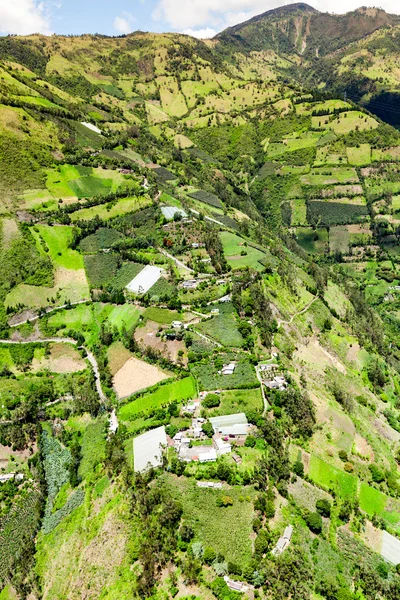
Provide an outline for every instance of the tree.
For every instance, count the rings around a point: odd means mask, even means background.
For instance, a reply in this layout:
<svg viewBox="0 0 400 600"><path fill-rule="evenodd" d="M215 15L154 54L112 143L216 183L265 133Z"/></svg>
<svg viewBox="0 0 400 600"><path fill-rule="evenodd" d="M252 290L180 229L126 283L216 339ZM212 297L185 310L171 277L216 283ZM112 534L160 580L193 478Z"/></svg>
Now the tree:
<svg viewBox="0 0 400 600"><path fill-rule="evenodd" d="M206 397L202 402L202 406L205 408L211 408L218 407L220 404L220 399L219 395L210 393Z"/></svg>
<svg viewBox="0 0 400 600"><path fill-rule="evenodd" d="M207 422L202 425L202 430L205 435L207 435L207 437L212 438L212 437L214 434L213 426L208 422Z"/></svg>
<svg viewBox="0 0 400 600"><path fill-rule="evenodd" d="M304 466L303 462L299 459L297 459L293 466L293 472L300 477L303 477L304 475Z"/></svg>
<svg viewBox="0 0 400 600"><path fill-rule="evenodd" d="M306 520L308 526L310 530L314 533L319 534L322 530L322 519L321 515L317 512L312 512L307 515Z"/></svg>
<svg viewBox="0 0 400 600"><path fill-rule="evenodd" d="M183 541L188 543L194 537L194 533L193 529L190 525L184 524L180 527L179 533L180 537Z"/></svg>
<svg viewBox="0 0 400 600"><path fill-rule="evenodd" d="M214 561L215 560L217 555L213 548L209 547L207 547L204 549L203 558L204 561L207 565L211 565Z"/></svg>
<svg viewBox="0 0 400 600"><path fill-rule="evenodd" d="M318 513L324 517L330 517L331 511L331 503L325 498L317 500L316 505L316 509Z"/></svg>

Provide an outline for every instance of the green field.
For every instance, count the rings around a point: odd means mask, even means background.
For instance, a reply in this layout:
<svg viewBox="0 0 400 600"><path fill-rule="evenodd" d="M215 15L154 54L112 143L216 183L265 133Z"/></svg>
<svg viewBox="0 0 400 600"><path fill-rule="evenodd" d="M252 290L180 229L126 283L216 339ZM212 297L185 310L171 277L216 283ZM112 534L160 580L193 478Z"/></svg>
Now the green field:
<svg viewBox="0 0 400 600"><path fill-rule="evenodd" d="M141 209L151 204L151 199L144 197L132 197L128 197L117 201L81 209L71 214L71 221L88 220L93 219L97 214L102 220L106 221L121 215L127 214Z"/></svg>
<svg viewBox="0 0 400 600"><path fill-rule="evenodd" d="M144 395L121 407L119 411L119 418L123 421L133 421L141 413L148 412L167 405L175 401L179 403L186 400L193 398L197 392L195 381L192 376L162 385L156 391Z"/></svg>
<svg viewBox="0 0 400 600"><path fill-rule="evenodd" d="M73 270L84 269L83 256L78 252L69 248L69 244L72 238L72 228L68 226L55 226L51 227L46 225L37 225L30 229L36 240L37 246L39 250L43 254L47 252L55 266Z"/></svg>
<svg viewBox="0 0 400 600"><path fill-rule="evenodd" d="M211 416L215 416L231 414L235 414L241 412L245 412L253 410L259 411L263 411L263 403L261 391L258 387L254 389L238 390L229 390L221 392L220 396L220 404L218 408L209 409L207 413Z"/></svg>
<svg viewBox="0 0 400 600"><path fill-rule="evenodd" d="M192 372L196 378L198 382L200 390L214 390L219 389L224 390L257 388L260 385L256 376L254 367L248 362L244 361L240 361L236 366L235 372L231 375L218 375L218 369L213 362L209 360L205 363L197 364L192 368ZM224 362L227 363L231 360L227 358Z"/></svg>
<svg viewBox="0 0 400 600"><path fill-rule="evenodd" d="M132 184L133 186L133 181L128 179L118 171L87 167L69 165L62 165L56 170L50 170L47 177L46 186L53 197L59 199L75 197L80 198L91 197L99 195L106 195L111 192L115 192L120 187Z"/></svg>
<svg viewBox="0 0 400 600"><path fill-rule="evenodd" d="M169 325L175 320L181 320L182 315L176 311L173 311L166 309L155 307L149 307L144 311L143 316L144 318L155 322L161 324Z"/></svg>
<svg viewBox="0 0 400 600"><path fill-rule="evenodd" d="M370 487L367 483L362 482L360 486L359 498L360 508L364 511L370 516L376 515L380 516L383 512L385 508L387 501L387 497L377 489Z"/></svg>
<svg viewBox="0 0 400 600"><path fill-rule="evenodd" d="M221 491L197 488L195 482L183 477L177 479L165 474L159 484L170 490L174 497L183 504L183 516L186 522L192 526L195 532L195 540L201 541L205 547L212 547L217 553L221 553L226 561L232 561L242 566L246 565L251 560L252 552L252 521L254 513L253 507L254 489L250 487L230 487L226 493L233 499L233 505L225 508L216 507L217 498L221 495Z"/></svg>
<svg viewBox="0 0 400 600"><path fill-rule="evenodd" d="M117 272L119 263L119 257L115 254L96 254L94 255L87 255L84 257L84 261L87 277L92 288L97 288L109 285L114 278Z"/></svg>
<svg viewBox="0 0 400 600"><path fill-rule="evenodd" d="M341 498L354 499L357 493L357 478L325 462L314 454L312 454L310 459L309 472L309 477L318 484L329 490L332 489L336 491Z"/></svg>
<svg viewBox="0 0 400 600"><path fill-rule="evenodd" d="M228 264L234 269L237 269L245 267L251 267L257 270L262 271L264 267L259 261L265 258L265 254L259 250L248 245L247 242L238 236L229 232L223 231L220 236L223 247L224 253L227 259ZM245 255L241 255L242 251Z"/></svg>
<svg viewBox="0 0 400 600"><path fill-rule="evenodd" d="M139 319L141 313L139 309L135 305L131 304L125 304L123 305L115 306L111 311L108 316L107 320L109 324L113 327L117 327L118 331L125 327L127 331L130 331Z"/></svg>
<svg viewBox="0 0 400 600"><path fill-rule="evenodd" d="M238 328L235 316L235 311L232 305L219 305L220 314L197 324L195 328L220 343L224 346L240 348L243 344L244 340L238 329Z"/></svg>

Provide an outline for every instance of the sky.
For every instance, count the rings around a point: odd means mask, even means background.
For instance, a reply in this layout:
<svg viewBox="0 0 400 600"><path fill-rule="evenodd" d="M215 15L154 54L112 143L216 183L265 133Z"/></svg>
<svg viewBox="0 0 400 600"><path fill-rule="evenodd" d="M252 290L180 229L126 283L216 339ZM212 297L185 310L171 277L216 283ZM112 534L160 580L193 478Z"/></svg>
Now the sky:
<svg viewBox="0 0 400 600"><path fill-rule="evenodd" d="M100 33L108 35L117 35L126 34L137 30L159 32L182 32L202 38L212 37L219 31L276 7L292 3L285 0L0 0L0 35L13 34L25 35L38 32L48 35L53 33L66 34ZM378 6L391 13L400 13L400 0L335 0L334 4L329 0L308 0L308 4L321 11L341 13L363 6Z"/></svg>

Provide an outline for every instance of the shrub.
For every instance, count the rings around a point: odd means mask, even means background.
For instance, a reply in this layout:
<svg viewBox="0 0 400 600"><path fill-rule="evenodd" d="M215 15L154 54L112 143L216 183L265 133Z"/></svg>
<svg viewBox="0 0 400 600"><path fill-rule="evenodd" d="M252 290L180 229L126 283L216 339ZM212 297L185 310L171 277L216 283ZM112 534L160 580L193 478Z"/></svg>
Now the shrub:
<svg viewBox="0 0 400 600"><path fill-rule="evenodd" d="M189 542L194 536L194 532L191 526L184 524L180 528L179 532L180 538L185 542Z"/></svg>
<svg viewBox="0 0 400 600"><path fill-rule="evenodd" d="M225 507L232 506L233 504L233 500L230 496L226 496L226 495L218 498L216 502L218 507Z"/></svg>
<svg viewBox="0 0 400 600"><path fill-rule="evenodd" d="M340 450L338 454L339 458L343 461L347 461L348 457L346 452L344 450Z"/></svg>
<svg viewBox="0 0 400 600"><path fill-rule="evenodd" d="M204 562L208 565L211 565L216 559L216 553L213 548L208 547L204 549L203 558Z"/></svg>
<svg viewBox="0 0 400 600"><path fill-rule="evenodd" d="M331 504L326 498L317 500L316 505L316 509L318 513L324 517L330 517L331 511Z"/></svg>
<svg viewBox="0 0 400 600"><path fill-rule="evenodd" d="M256 443L256 438L253 436L250 435L246 438L245 443L245 447L251 447L251 448L255 447Z"/></svg>
<svg viewBox="0 0 400 600"><path fill-rule="evenodd" d="M344 466L344 470L347 472L353 472L354 470L354 465L352 463L348 462L346 462Z"/></svg>
<svg viewBox="0 0 400 600"><path fill-rule="evenodd" d="M220 399L219 395L210 393L206 397L202 402L202 406L206 408L211 408L218 407L220 404Z"/></svg>
<svg viewBox="0 0 400 600"><path fill-rule="evenodd" d="M313 533L319 534L322 530L322 519L321 515L317 512L312 512L314 513L310 513L306 518L306 521L309 528Z"/></svg>
<svg viewBox="0 0 400 600"><path fill-rule="evenodd" d="M304 475L304 466L301 460L297 459L293 466L293 472L300 477L303 477Z"/></svg>

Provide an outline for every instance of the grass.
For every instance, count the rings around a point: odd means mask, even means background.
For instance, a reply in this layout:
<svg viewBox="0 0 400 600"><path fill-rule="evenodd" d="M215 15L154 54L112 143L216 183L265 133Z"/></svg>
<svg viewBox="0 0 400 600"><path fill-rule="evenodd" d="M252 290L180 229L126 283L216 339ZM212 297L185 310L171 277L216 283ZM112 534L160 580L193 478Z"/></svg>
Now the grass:
<svg viewBox="0 0 400 600"><path fill-rule="evenodd" d="M194 378L190 376L183 379L162 385L154 392L146 394L127 404L120 409L119 414L119 418L123 421L133 421L141 413L157 409L167 405L175 401L180 402L193 398L197 392L196 386Z"/></svg>
<svg viewBox="0 0 400 600"><path fill-rule="evenodd" d="M224 253L227 259L228 264L232 266L233 269L237 269L245 267L251 267L262 272L263 267L259 260L265 259L265 254L259 250L248 245L247 242L238 236L226 231L220 233L221 242L223 246ZM241 255L242 251L246 253L244 256Z"/></svg>
<svg viewBox="0 0 400 600"><path fill-rule="evenodd" d="M47 188L54 198L58 199L75 197L79 198L92 197L98 195L107 195L108 193L117 191L121 186L130 183L120 172L98 168L67 165L62 165L56 170L49 170L46 183Z"/></svg>
<svg viewBox="0 0 400 600"><path fill-rule="evenodd" d="M108 316L107 321L111 326L116 328L121 331L124 326L127 331L131 331L139 319L141 313L139 309L135 305L131 304L126 304L122 305L114 306Z"/></svg>
<svg viewBox="0 0 400 600"><path fill-rule="evenodd" d="M252 529L254 489L250 487L232 487L225 493L233 499L233 505L225 508L219 508L216 504L217 498L221 495L221 491L198 488L195 482L184 477L176 478L170 475L164 475L160 484L168 488L176 499L183 504L183 519L194 528L196 541L201 541L205 547L211 547L218 553L222 554L225 560L237 563L241 566L248 564L252 555Z"/></svg>
<svg viewBox="0 0 400 600"><path fill-rule="evenodd" d="M103 419L101 419L93 423L90 423L85 430L83 437L81 451L82 457L78 473L83 479L92 473L96 465L102 462L105 458L106 437L105 432L105 423Z"/></svg>
<svg viewBox="0 0 400 600"><path fill-rule="evenodd" d="M122 199L116 202L112 202L87 208L83 208L71 214L71 221L88 220L93 219L97 214L102 220L106 221L118 216L130 213L141 209L151 204L151 199L146 197L133 197L135 196Z"/></svg>
<svg viewBox="0 0 400 600"><path fill-rule="evenodd" d="M197 324L195 328L225 346L239 348L243 346L244 340L238 329L233 306L230 304L224 306L220 305L220 314Z"/></svg>
<svg viewBox="0 0 400 600"><path fill-rule="evenodd" d="M346 151L349 164L355 166L362 166L367 165L371 163L371 148L370 144L361 144L357 147L347 147Z"/></svg>
<svg viewBox="0 0 400 600"><path fill-rule="evenodd" d="M343 167L325 167L313 168L310 173L302 176L300 180L303 185L320 186L341 183L358 183L358 176L356 171L353 167Z"/></svg>
<svg viewBox="0 0 400 600"><path fill-rule="evenodd" d="M310 460L309 471L309 477L316 483L329 490L335 490L341 498L352 500L356 497L357 491L357 478L325 462L312 453Z"/></svg>
<svg viewBox="0 0 400 600"><path fill-rule="evenodd" d="M90 235L86 237L81 241L79 246L82 251L87 254L96 253L100 250L105 248L109 248L122 237L122 234L113 229L104 228L100 228L95 233Z"/></svg>
<svg viewBox="0 0 400 600"><path fill-rule="evenodd" d="M223 391L220 395L220 404L218 408L212 409L209 410L209 416L220 416L228 414L235 414L239 412L246 412L252 410L262 411L263 407L263 402L260 388L255 388L257 389L233 390Z"/></svg>
<svg viewBox="0 0 400 600"><path fill-rule="evenodd" d="M364 511L370 516L376 515L380 516L383 512L385 508L387 501L387 497L377 489L373 488L366 484L367 483L362 482L360 487L359 498L360 508Z"/></svg>
<svg viewBox="0 0 400 600"><path fill-rule="evenodd" d="M296 228L296 236L298 244L305 250L310 253L317 253L323 252L327 245L328 239L328 234L327 229L323 228L314 229L309 227Z"/></svg>
<svg viewBox="0 0 400 600"><path fill-rule="evenodd" d="M38 249L43 254L47 252L55 266L73 270L83 269L83 256L78 252L69 248L69 244L72 239L72 228L68 226L56 226L52 227L47 225L37 225L30 229L35 238Z"/></svg>
<svg viewBox="0 0 400 600"><path fill-rule="evenodd" d="M176 311L173 311L166 309L155 307L148 307L143 314L144 318L155 322L161 324L169 325L175 320L181 320L182 315Z"/></svg>

